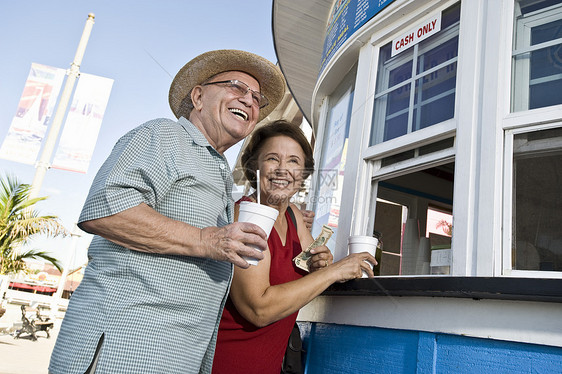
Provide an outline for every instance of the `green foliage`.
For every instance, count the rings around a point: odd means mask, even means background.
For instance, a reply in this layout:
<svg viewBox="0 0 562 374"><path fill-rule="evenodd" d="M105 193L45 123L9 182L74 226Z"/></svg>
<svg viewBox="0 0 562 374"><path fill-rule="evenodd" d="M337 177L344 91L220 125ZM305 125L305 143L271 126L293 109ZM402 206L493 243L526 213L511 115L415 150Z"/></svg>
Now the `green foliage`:
<svg viewBox="0 0 562 374"><path fill-rule="evenodd" d="M57 216L39 216L38 212L33 209L33 205L47 197L41 197L29 199L30 185L18 182L14 177L7 176L0 180L0 274L8 274L28 270L24 259L43 259L51 263L61 271L61 267L59 261L46 252L33 249L22 252L21 248L35 235L42 234L53 237L61 235L65 236L69 233L58 220Z"/></svg>

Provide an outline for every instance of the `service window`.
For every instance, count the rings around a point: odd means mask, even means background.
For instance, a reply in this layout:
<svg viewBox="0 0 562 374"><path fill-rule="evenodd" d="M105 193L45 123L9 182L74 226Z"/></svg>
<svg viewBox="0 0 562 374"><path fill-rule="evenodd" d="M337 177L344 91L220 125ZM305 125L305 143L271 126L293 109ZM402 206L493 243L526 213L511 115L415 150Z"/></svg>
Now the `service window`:
<svg viewBox="0 0 562 374"><path fill-rule="evenodd" d="M520 111L562 104L562 3L558 0L539 1L535 0L522 0L515 3L515 12L513 60L512 111Z"/></svg>
<svg viewBox="0 0 562 374"><path fill-rule="evenodd" d="M404 172L397 175L376 177L373 182L376 193L375 219L373 225L373 235L379 237L382 244L378 276L403 275L443 275L450 274L451 260L451 244L453 232L453 199L454 161L442 164L438 163L414 172Z"/></svg>
<svg viewBox="0 0 562 374"><path fill-rule="evenodd" d="M443 9L433 17L440 17L440 30L400 53L396 53L396 39L389 43L383 41L379 52L373 114L368 159L372 166L371 204L368 225L381 240L380 268L376 270L379 276L427 275L450 275L452 262L453 200L455 165L455 142L454 129L459 25L460 21L460 2ZM408 35L413 25L405 25L396 35ZM438 136L427 137L421 133L431 127Z"/></svg>

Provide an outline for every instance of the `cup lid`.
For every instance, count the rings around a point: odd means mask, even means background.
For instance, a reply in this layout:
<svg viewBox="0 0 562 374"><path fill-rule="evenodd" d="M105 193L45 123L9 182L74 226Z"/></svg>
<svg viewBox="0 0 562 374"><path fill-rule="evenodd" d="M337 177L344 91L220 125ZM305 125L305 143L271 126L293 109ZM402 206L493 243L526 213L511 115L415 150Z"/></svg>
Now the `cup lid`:
<svg viewBox="0 0 562 374"><path fill-rule="evenodd" d="M244 201L240 202L240 209L243 210L247 207L252 211L254 212L273 217L273 215L275 220L279 213L279 211L278 210L272 207L265 205L249 201Z"/></svg>
<svg viewBox="0 0 562 374"><path fill-rule="evenodd" d="M378 239L374 237L370 236L362 235L354 235L348 237L348 243L367 243L377 245L378 243Z"/></svg>

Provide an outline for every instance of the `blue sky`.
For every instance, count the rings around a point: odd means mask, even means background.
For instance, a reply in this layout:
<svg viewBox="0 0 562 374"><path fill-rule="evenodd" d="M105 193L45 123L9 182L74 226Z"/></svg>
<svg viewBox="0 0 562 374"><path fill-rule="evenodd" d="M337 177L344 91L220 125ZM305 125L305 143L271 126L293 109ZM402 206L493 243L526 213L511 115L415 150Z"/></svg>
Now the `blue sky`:
<svg viewBox="0 0 562 374"><path fill-rule="evenodd" d="M113 87L89 170L84 174L52 169L47 172L39 194L49 198L37 205L39 213L59 216L66 228L71 229L77 220L95 173L109 154L115 142L129 130L150 119L162 117L173 118L168 102L168 90L173 76L187 61L203 52L216 49L240 49L250 51L276 62L271 30L271 1L263 0L238 1L220 0L99 0L93 1L59 0L19 0L0 2L0 47L3 51L0 68L0 143L6 137L32 63L37 63L65 69L69 68L75 54L88 14L95 13L95 22L82 63L79 71L114 79ZM71 238L57 239L40 237L31 243L31 247L49 251L65 263L73 247ZM0 174L12 174L25 183L31 183L36 172L33 166L0 159ZM86 261L86 250L91 236L84 235L76 241L76 255L72 262L75 267Z"/></svg>

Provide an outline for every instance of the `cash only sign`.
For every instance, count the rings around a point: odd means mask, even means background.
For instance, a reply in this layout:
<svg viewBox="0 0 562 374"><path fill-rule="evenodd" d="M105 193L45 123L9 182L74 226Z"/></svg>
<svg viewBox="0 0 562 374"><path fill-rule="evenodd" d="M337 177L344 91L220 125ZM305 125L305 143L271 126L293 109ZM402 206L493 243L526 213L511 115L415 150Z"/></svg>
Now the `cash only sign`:
<svg viewBox="0 0 562 374"><path fill-rule="evenodd" d="M393 57L398 54L419 43L425 39L435 34L441 30L441 12L439 12L428 18L411 28L407 32L402 34L392 41L392 47L391 56Z"/></svg>

